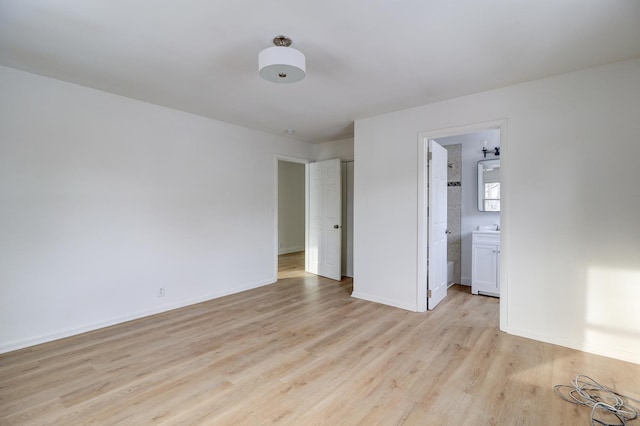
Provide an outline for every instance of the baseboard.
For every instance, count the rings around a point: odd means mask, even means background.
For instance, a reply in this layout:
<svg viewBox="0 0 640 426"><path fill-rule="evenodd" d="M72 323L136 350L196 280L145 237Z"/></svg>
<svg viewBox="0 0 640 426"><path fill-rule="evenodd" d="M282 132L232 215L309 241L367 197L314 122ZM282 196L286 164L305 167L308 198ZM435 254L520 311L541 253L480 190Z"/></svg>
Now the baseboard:
<svg viewBox="0 0 640 426"><path fill-rule="evenodd" d="M507 327L503 331L510 334L543 342L578 350L584 352L637 364L640 364L640 353L630 352L622 348L607 347L605 348L593 346L587 343L549 336L511 327Z"/></svg>
<svg viewBox="0 0 640 426"><path fill-rule="evenodd" d="M184 300L146 310L112 318L106 320L67 329L39 336L0 344L0 354L17 350L88 332L157 314L173 310L214 299L268 285L276 282L277 278L273 277L271 279L229 289L195 298Z"/></svg>
<svg viewBox="0 0 640 426"><path fill-rule="evenodd" d="M281 248L278 253L279 255L292 253L297 252L304 251L305 249L304 245L300 246L298 246L286 248Z"/></svg>
<svg viewBox="0 0 640 426"><path fill-rule="evenodd" d="M472 284L472 279L469 277L461 277L460 284L468 286L471 286Z"/></svg>
<svg viewBox="0 0 640 426"><path fill-rule="evenodd" d="M414 312L417 312L417 307L413 305L409 305L405 303L395 300L384 298L363 293L354 291L350 296L356 298L363 300L373 302L390 306Z"/></svg>

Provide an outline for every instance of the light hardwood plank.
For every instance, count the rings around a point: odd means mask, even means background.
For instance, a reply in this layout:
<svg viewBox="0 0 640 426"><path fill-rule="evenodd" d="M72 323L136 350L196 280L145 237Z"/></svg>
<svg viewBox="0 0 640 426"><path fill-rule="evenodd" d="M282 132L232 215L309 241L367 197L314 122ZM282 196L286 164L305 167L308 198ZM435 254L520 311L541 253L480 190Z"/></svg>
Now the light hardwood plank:
<svg viewBox="0 0 640 426"><path fill-rule="evenodd" d="M0 425L216 424L221 425L291 424L364 425L588 425L589 410L568 404L553 394L553 384L567 383L581 372L632 396L640 397L640 366L501 333L498 329L498 299L471 295L468 287L454 286L440 306L431 313L414 313L351 298L352 279L337 282L304 273L302 252L280 256L279 280L276 284L30 348L0 355Z"/></svg>

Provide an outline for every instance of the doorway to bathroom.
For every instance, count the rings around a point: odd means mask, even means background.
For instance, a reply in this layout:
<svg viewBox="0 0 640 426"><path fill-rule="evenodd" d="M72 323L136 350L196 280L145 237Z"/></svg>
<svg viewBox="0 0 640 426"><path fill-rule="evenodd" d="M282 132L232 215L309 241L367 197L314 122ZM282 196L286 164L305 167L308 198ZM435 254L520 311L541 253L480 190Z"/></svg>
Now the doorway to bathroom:
<svg viewBox="0 0 640 426"><path fill-rule="evenodd" d="M426 147L430 139L447 150L447 228L447 254L446 258L447 286L457 284L472 286L472 232L478 229L503 228L503 222L500 211L480 211L478 207L478 162L484 160L504 159L504 149L506 134L506 121L502 120L473 126L421 133L419 143ZM435 260L430 256L428 220L430 210L428 193L429 189L427 152L423 147L420 154L425 156L420 162L420 174L419 190L421 194L419 206L418 294L419 312L434 308L428 305L427 295L429 287L429 262ZM506 296L506 277L502 274L500 295L504 303ZM499 184L504 194L504 180ZM501 210L504 210L504 200L500 200Z"/></svg>
<svg viewBox="0 0 640 426"><path fill-rule="evenodd" d="M491 129L476 132L433 139L446 149L448 154L447 167L447 220L449 232L447 236L447 262L448 274L447 285L459 284L471 286L472 282L472 255L471 251L472 241L472 232L482 227L499 229L500 223L500 211L479 211L478 206L478 194L477 167L478 161L500 158L495 156L495 147L500 147L500 134L499 129ZM488 153L486 159L482 150L486 145Z"/></svg>

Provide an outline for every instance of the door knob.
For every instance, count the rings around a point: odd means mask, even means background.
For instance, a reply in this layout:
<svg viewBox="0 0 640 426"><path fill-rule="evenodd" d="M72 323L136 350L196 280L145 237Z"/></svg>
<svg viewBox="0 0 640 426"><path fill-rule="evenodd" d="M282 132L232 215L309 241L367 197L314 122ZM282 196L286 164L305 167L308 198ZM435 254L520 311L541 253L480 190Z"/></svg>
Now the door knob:
<svg viewBox="0 0 640 426"><path fill-rule="evenodd" d="M339 229L340 227L340 225L337 225L337 224L332 227L335 229Z"/></svg>
<svg viewBox="0 0 640 426"><path fill-rule="evenodd" d="M445 234L453 234L451 233L453 232L448 229L446 229L445 232Z"/></svg>

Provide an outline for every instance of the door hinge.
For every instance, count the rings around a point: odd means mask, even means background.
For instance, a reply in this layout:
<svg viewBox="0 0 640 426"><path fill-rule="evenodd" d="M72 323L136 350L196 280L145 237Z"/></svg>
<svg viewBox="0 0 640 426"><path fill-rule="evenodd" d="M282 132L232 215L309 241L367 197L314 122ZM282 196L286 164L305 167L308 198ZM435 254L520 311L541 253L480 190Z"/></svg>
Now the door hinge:
<svg viewBox="0 0 640 426"><path fill-rule="evenodd" d="M433 297L432 294L432 290L427 290L427 298L431 298Z"/></svg>
<svg viewBox="0 0 640 426"><path fill-rule="evenodd" d="M432 159L432 152L429 152L428 155L428 161L431 161Z"/></svg>

